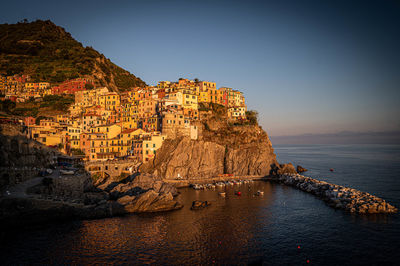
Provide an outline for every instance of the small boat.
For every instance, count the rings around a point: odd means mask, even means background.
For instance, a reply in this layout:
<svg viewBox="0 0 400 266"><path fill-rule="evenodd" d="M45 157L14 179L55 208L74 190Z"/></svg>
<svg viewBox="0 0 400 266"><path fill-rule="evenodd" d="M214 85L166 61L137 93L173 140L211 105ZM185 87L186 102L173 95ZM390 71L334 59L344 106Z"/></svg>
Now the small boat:
<svg viewBox="0 0 400 266"><path fill-rule="evenodd" d="M330 168L330 171L333 172L335 170L332 168Z"/></svg>
<svg viewBox="0 0 400 266"><path fill-rule="evenodd" d="M60 170L60 173L64 175L74 175L74 171L70 170Z"/></svg>
<svg viewBox="0 0 400 266"><path fill-rule="evenodd" d="M226 192L219 192L219 196L224 197L226 196Z"/></svg>
<svg viewBox="0 0 400 266"><path fill-rule="evenodd" d="M193 187L195 190L200 190L205 188L203 186L198 184L194 184Z"/></svg>
<svg viewBox="0 0 400 266"><path fill-rule="evenodd" d="M214 185L221 187L222 187L226 185L222 182L218 182Z"/></svg>
<svg viewBox="0 0 400 266"><path fill-rule="evenodd" d="M264 192L259 190L254 194L258 196L264 195Z"/></svg>
<svg viewBox="0 0 400 266"><path fill-rule="evenodd" d="M238 191L234 193L236 194L234 195L241 196L241 192L239 191Z"/></svg>

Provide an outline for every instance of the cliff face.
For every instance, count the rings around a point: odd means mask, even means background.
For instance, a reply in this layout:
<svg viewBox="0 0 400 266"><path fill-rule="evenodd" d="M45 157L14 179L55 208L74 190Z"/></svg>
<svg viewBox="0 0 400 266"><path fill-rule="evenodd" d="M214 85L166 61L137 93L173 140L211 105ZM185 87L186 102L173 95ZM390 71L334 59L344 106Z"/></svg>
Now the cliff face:
<svg viewBox="0 0 400 266"><path fill-rule="evenodd" d="M186 138L182 138L174 140L166 140L156 156L154 162L142 166L140 171L149 173L156 177L161 178L173 179L178 176L190 178L207 177L215 176L224 172L224 167L225 147L213 142L201 141L203 140L197 141Z"/></svg>
<svg viewBox="0 0 400 266"><path fill-rule="evenodd" d="M179 176L190 179L197 178L208 178L217 176L221 174L232 174L237 176L252 175L269 175L271 170L274 166L279 166L270 141L266 132L256 125L244 125L236 126L230 125L223 119L215 117L203 121L202 135L199 140L192 140L188 138L182 138L171 140L166 140L158 151L153 161L142 165L141 171L165 179L173 179Z"/></svg>

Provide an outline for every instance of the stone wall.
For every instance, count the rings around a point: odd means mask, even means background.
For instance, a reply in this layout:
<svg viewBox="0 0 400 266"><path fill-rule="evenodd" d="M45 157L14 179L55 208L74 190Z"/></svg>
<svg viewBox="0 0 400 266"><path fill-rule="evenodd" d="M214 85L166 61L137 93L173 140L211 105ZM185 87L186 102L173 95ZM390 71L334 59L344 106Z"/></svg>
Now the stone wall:
<svg viewBox="0 0 400 266"><path fill-rule="evenodd" d="M119 176L123 173L131 173L135 172L140 164L139 160L131 159L123 159L119 160L97 161L89 162L85 163L85 168L92 176L96 174L102 177L108 176L109 177L115 177Z"/></svg>
<svg viewBox="0 0 400 266"><path fill-rule="evenodd" d="M34 140L27 138L26 134L22 132L23 130L22 126L12 125L1 125L0 130L0 188L1 188L7 185L13 185L17 183L25 181L37 175L40 170L56 163L57 157L60 153L56 150L48 147Z"/></svg>

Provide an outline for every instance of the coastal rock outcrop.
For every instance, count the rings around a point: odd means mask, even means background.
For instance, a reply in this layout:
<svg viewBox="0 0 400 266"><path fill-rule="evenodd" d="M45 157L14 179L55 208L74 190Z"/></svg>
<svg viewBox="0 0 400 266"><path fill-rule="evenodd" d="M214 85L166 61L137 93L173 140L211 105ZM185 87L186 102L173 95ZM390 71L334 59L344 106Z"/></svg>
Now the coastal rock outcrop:
<svg viewBox="0 0 400 266"><path fill-rule="evenodd" d="M178 202L174 200L171 193L158 193L151 189L137 196L131 196L127 195L117 200L118 203L122 205L124 210L129 213L151 212L168 211L182 208L183 206Z"/></svg>
<svg viewBox="0 0 400 266"><path fill-rule="evenodd" d="M296 169L297 173L300 173L308 171L307 169L299 165L297 165Z"/></svg>
<svg viewBox="0 0 400 266"><path fill-rule="evenodd" d="M217 176L223 174L232 174L236 176L246 176L251 175L264 176L269 175L273 166L281 167L277 162L270 140L267 134L258 126L254 125L232 126L227 124L225 120L221 121L213 119L206 121L207 125L202 131L202 137L198 140L192 140L187 137L165 140L162 146L157 152L155 158L151 161L141 166L140 170L161 179L173 179L179 176L188 179L208 178Z"/></svg>
<svg viewBox="0 0 400 266"><path fill-rule="evenodd" d="M211 205L211 203L207 201L204 201L196 200L192 202L191 210L199 210L204 208L210 205Z"/></svg>
<svg viewBox="0 0 400 266"><path fill-rule="evenodd" d="M340 209L343 209L352 213L363 214L390 213L394 213L398 211L395 207L389 204L384 200L371 194L354 189L332 184L296 174L283 174L279 176L279 181L287 185L298 188L303 191L316 195L326 201L329 206Z"/></svg>
<svg viewBox="0 0 400 266"><path fill-rule="evenodd" d="M169 179L175 178L179 175L180 176L189 178L198 177L208 177L217 175L224 172L224 165L225 147L216 143L192 140L188 138L182 138L174 140L166 140L157 155L153 163L142 167L141 170L149 172L154 176Z"/></svg>

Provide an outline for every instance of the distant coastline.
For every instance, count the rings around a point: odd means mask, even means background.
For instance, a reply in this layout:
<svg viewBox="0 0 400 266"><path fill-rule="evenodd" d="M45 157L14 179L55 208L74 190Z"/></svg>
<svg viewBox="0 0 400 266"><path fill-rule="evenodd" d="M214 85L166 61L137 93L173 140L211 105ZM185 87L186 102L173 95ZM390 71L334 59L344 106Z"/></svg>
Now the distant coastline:
<svg viewBox="0 0 400 266"><path fill-rule="evenodd" d="M389 132L344 132L325 134L306 134L298 135L276 136L270 136L271 141L273 145L288 144L389 144L400 145L400 131L391 131Z"/></svg>

